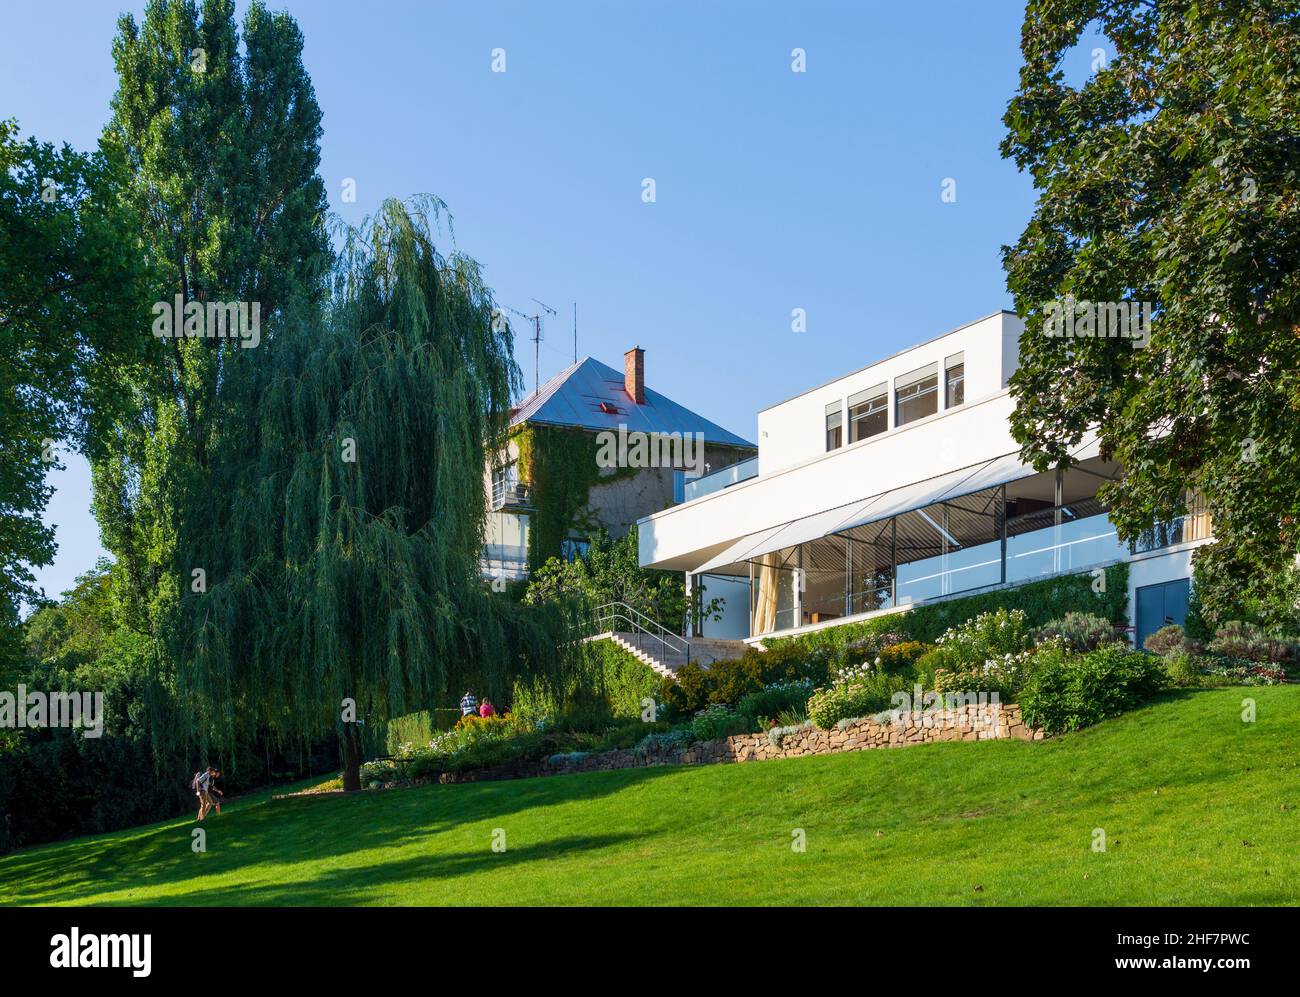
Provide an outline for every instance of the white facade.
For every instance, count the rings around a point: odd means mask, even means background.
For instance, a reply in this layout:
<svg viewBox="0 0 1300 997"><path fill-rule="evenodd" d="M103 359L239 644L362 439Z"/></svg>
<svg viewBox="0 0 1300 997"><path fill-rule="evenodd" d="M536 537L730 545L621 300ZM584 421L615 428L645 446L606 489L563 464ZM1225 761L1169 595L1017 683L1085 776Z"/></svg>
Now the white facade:
<svg viewBox="0 0 1300 997"><path fill-rule="evenodd" d="M752 638L828 626L921 602L1130 560L1130 617L1150 621L1156 605L1174 607L1156 615L1177 616L1179 590L1159 586L1190 577L1190 549L1208 538L1208 517L1199 511L1156 529L1137 555L1118 540L1097 496L1098 485L1121 474L1119 466L1102 461L1090 436L1077 451L1078 468L1038 473L1020 463L1009 420L1014 406L1006 385L1015 368L1022 325L1014 315L1001 311L758 412L759 450L756 475L644 518L638 523L641 565L686 572L706 588L728 591L726 616L713 630L744 631ZM735 597L748 588L748 606Z"/></svg>
<svg viewBox="0 0 1300 997"><path fill-rule="evenodd" d="M914 371L935 365L941 375L946 361L960 355L964 358L966 400L977 400L1003 391L1016 365L1019 336L1024 324L1012 313L1000 312L972 323L760 411L757 418L759 441L759 475L765 475L825 455L824 437L807 429L821 424L827 407L837 405L842 409L855 394L884 386L888 395L889 427L895 427L896 405L895 382ZM944 392L937 391L938 412L946 410Z"/></svg>

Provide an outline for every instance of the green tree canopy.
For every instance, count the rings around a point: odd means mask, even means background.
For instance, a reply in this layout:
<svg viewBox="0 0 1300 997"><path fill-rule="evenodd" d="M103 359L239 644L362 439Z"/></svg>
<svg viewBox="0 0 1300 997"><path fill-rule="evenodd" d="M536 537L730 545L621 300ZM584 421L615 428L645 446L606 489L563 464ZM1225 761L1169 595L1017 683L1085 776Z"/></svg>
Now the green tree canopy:
<svg viewBox="0 0 1300 997"><path fill-rule="evenodd" d="M584 554L571 558L551 557L530 575L522 597L527 604L557 606L577 627L586 624L593 609L609 603L622 602L651 618L673 634L683 632L690 613L700 620L720 619L726 599L714 598L705 602L696 588L693 607L688 604L682 573L640 567L637 530L634 525L627 534L616 540L601 528L595 531Z"/></svg>
<svg viewBox="0 0 1300 997"><path fill-rule="evenodd" d="M493 300L473 260L457 253L443 256L434 245L437 201L409 207L389 200L374 221L348 234L326 314L285 317L270 350L259 352L255 376L239 376L231 386L229 417L243 420L238 433L223 434L213 455L214 474L205 493L188 496L177 569L188 577L195 568L206 572L206 591L186 591L176 645L183 696L194 703L208 732L225 738L251 726L314 735L344 722L345 788L359 788L356 730L343 713L344 700L355 700L358 718L380 720L436 704L468 682L505 690L517 673L559 675L556 631L541 622L541 614L489 593L479 576L485 511L483 472L489 448L499 444L512 391L520 384L509 329L493 323Z"/></svg>
<svg viewBox="0 0 1300 997"><path fill-rule="evenodd" d="M51 491L45 475L57 463L57 449L65 444L86 450L125 400L121 384L147 359L152 346L147 337L122 336L122 325L145 320L143 269L131 248L134 238L130 215L115 202L114 167L104 155L87 155L30 139L19 142L15 122L0 122L0 358L0 538L0 657L14 653L19 602L39 600L31 567L51 563L56 548L53 531L40 520Z"/></svg>
<svg viewBox="0 0 1300 997"><path fill-rule="evenodd" d="M1063 462L1090 426L1099 431L1104 453L1124 464L1125 480L1103 491L1121 535L1130 539L1154 521L1181 513L1189 489L1201 494L1212 512L1217 543L1199 551L1202 606L1217 615L1234 599L1271 583L1300 544L1300 338L1297 325L1300 261L1300 26L1293 3L1276 0L1228 0L1207 4L1185 0L1030 0L1023 25L1021 85L1007 112L1003 153L1032 175L1040 196L1033 216L1015 245L1003 249L1008 282L1026 326L1012 388L1017 403L1012 428L1025 456L1040 468ZM1126 339L1053 338L1044 334L1045 307L1067 295L1081 301L1151 301L1156 306L1151 338L1145 350ZM1094 29L1107 38L1108 60L1079 86L1067 85L1061 60Z"/></svg>
<svg viewBox="0 0 1300 997"><path fill-rule="evenodd" d="M145 317L135 325L124 323L120 335L154 340L159 359L132 384L136 405L105 435L102 455L94 464L96 514L107 546L122 567L130 625L157 636L178 596L172 561L184 513L177 496L205 490L213 452L225 434L243 432L248 413L233 408L223 394L242 381L235 371L270 346L281 313L324 300L331 257L325 224L327 203L318 171L321 113L302 60L303 37L291 16L270 13L256 0L246 10L240 38L233 0L205 0L201 9L191 0L150 0L140 25L129 14L120 18L112 52L120 83L100 145L113 160L123 163L127 180L121 197L137 217L139 243L155 277L141 303ZM150 311L155 302L172 302L177 294L183 303L245 302L258 305L263 329L259 349L242 349L238 340L203 337L153 339Z"/></svg>

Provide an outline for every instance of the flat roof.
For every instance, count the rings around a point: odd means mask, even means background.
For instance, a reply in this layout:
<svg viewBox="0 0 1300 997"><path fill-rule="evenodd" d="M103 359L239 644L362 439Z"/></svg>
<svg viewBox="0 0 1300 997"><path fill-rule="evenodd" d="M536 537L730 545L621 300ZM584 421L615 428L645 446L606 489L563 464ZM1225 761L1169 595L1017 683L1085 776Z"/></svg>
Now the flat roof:
<svg viewBox="0 0 1300 997"><path fill-rule="evenodd" d="M945 332L881 358L855 370L835 377L827 381L759 409L757 413L762 413L805 395L822 389L841 380L857 375L871 368L888 362L907 353L933 344L944 338L971 326L1001 315L1017 315L1014 311L1007 309L1001 309L965 323Z"/></svg>

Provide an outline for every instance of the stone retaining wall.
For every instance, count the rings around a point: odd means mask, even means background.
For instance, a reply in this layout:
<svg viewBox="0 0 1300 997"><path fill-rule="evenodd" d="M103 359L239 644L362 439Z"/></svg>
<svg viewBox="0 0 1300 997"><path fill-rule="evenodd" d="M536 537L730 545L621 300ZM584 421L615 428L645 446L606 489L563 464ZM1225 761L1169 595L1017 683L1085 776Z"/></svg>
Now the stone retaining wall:
<svg viewBox="0 0 1300 997"><path fill-rule="evenodd" d="M518 778L676 764L705 764L754 761L917 745L939 741L969 741L994 739L1043 740L1044 731L1026 726L1017 704L989 704L961 706L940 717L913 716L905 723L898 726L868 718L828 730L806 727L787 734L775 745L766 733L736 735L711 741L696 742L677 750L643 752L627 749L527 762L463 773L443 773L436 781L450 783Z"/></svg>

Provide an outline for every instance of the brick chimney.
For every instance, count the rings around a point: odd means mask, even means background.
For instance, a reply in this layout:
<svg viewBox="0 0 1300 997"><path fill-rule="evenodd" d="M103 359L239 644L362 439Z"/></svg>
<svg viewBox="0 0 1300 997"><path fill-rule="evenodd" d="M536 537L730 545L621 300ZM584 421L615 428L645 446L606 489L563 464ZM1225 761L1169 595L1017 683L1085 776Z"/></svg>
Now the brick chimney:
<svg viewBox="0 0 1300 997"><path fill-rule="evenodd" d="M644 350L639 347L635 347L625 352L625 388L628 394L636 404L645 404L644 375Z"/></svg>

